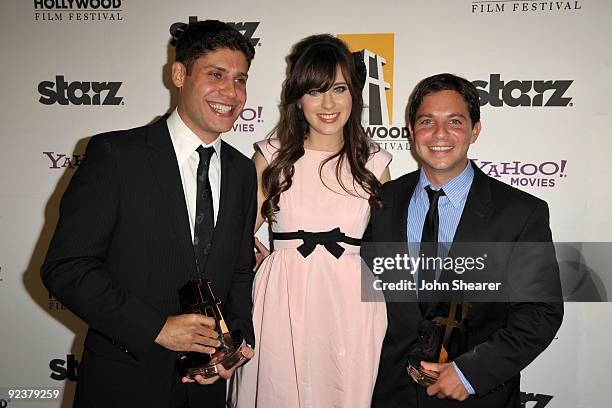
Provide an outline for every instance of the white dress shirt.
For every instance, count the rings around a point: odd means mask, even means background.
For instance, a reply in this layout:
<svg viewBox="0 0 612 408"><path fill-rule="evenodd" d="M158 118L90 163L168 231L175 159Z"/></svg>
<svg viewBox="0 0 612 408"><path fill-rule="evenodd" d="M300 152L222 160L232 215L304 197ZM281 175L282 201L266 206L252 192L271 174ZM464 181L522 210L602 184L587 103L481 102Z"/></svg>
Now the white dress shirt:
<svg viewBox="0 0 612 408"><path fill-rule="evenodd" d="M197 136L182 120L176 109L167 119L167 124L176 156L180 174L188 213L191 235L193 240L196 206L197 184L196 178L199 161L199 155L196 150L200 145L204 147L213 147L215 151L210 160L210 164L208 176L212 192L213 210L213 221L216 226L219 207L221 172L220 154L221 148L221 138L219 137L213 142L209 144L204 144Z"/></svg>

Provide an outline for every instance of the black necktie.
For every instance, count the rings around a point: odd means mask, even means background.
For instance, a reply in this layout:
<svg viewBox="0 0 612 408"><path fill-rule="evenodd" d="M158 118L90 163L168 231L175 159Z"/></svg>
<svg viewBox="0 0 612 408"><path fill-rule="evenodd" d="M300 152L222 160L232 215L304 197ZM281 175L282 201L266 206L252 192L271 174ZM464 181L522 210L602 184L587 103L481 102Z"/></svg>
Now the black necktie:
<svg viewBox="0 0 612 408"><path fill-rule="evenodd" d="M421 253L423 256L422 265L426 265L427 258L437 258L439 222L438 203L440 197L445 195L443 190L433 190L429 185L424 188L428 194L429 202L429 209L424 222L421 241ZM429 282L434 282L436 273L435 262L429 259L429 268L426 266L421 268L419 275L419 280ZM419 293L419 298L426 301L428 297L425 290ZM421 310L424 312L427 307L425 302L420 302Z"/></svg>
<svg viewBox="0 0 612 408"><path fill-rule="evenodd" d="M197 170L197 184L196 207L193 244L198 272L199 276L203 276L205 263L211 247L214 228L213 204L211 187L208 175L211 157L214 153L214 148L210 147L206 148L200 146L195 150L198 152L200 159Z"/></svg>

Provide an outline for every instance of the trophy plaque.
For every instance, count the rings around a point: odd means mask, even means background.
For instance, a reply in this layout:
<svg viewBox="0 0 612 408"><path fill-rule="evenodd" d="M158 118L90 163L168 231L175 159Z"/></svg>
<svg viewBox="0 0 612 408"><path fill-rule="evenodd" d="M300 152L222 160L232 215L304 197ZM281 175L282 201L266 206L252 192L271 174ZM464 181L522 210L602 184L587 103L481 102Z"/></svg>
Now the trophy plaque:
<svg viewBox="0 0 612 408"><path fill-rule="evenodd" d="M410 377L419 384L426 387L433 384L437 381L438 373L427 370L421 367L420 361L442 363L450 362L466 351L467 318L470 305L468 302L461 302L454 298L451 302L443 302L437 303L429 319L423 320L419 325L417 343L410 356L407 370Z"/></svg>
<svg viewBox="0 0 612 408"><path fill-rule="evenodd" d="M216 323L215 328L218 334L218 339L221 343L214 354L191 352L182 353L177 362L178 368L181 375L193 378L197 375L201 375L205 378L210 378L218 375L218 368L221 364L225 369L229 369L241 363L246 359L239 348L244 344L243 334L237 330L230 333L220 309L221 300L215 296L212 290L210 279L196 279L190 281L179 290L181 313L198 313L214 318Z"/></svg>

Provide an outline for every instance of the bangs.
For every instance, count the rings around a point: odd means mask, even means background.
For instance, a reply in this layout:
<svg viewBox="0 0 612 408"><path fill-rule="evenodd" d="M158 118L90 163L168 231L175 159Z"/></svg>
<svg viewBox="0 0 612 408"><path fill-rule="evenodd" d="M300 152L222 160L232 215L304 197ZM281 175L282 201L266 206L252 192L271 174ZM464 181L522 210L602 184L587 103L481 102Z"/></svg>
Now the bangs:
<svg viewBox="0 0 612 408"><path fill-rule="evenodd" d="M298 98L312 90L324 92L330 89L336 81L336 70L339 65L347 83L351 79L346 77L346 71L342 65L340 55L338 55L337 50L330 46L322 45L310 49L303 55L295 68L295 72L297 81L295 90ZM299 64L300 61L307 61L309 63Z"/></svg>

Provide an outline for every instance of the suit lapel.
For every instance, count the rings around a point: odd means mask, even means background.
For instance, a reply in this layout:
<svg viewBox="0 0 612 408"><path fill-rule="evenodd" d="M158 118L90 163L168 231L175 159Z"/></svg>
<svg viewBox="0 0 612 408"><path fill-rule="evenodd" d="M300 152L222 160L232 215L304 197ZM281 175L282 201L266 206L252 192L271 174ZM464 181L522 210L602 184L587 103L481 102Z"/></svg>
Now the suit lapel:
<svg viewBox="0 0 612 408"><path fill-rule="evenodd" d="M234 180L235 173L232 168L232 165L234 157L226 142L222 141L221 148L221 180L220 193L219 208L214 238L215 236L216 239L221 232L227 220L228 207L230 199L230 187L235 185Z"/></svg>
<svg viewBox="0 0 612 408"><path fill-rule="evenodd" d="M455 233L453 242L479 242L484 236L484 232L490 219L494 212L494 208L491 202L491 196L489 184L486 175L472 163L474 170L474 177L459 224Z"/></svg>
<svg viewBox="0 0 612 408"><path fill-rule="evenodd" d="M407 224L408 208L409 202L414 192L419 173L417 171L407 175L405 180L395 192L392 211L392 237L394 242L407 242Z"/></svg>
<svg viewBox="0 0 612 408"><path fill-rule="evenodd" d="M405 178L399 185L394 195L391 221L392 237L393 242L399 243L403 243L403 247L401 250L408 254L407 236L408 212L408 207L419 177L419 170L405 176ZM414 313L420 313L415 292L409 291L409 299L403 299L406 308L409 308ZM413 275L407 278L412 279Z"/></svg>
<svg viewBox="0 0 612 408"><path fill-rule="evenodd" d="M470 242L480 242L484 239L487 226L494 212L494 206L492 206L490 188L487 176L471 162L474 169L474 178L467 197L465 206L455 233L453 243L448 253L449 258L455 255L456 249L455 243ZM456 275L445 273L443 269L439 280L447 282Z"/></svg>
<svg viewBox="0 0 612 408"><path fill-rule="evenodd" d="M177 239L178 245L183 254L181 258L185 260L185 269L192 277L196 275L194 254L189 223L189 219L179 170L176 157L164 116L155 123L150 126L147 137L149 161L161 191L163 202L168 212L169 223Z"/></svg>

